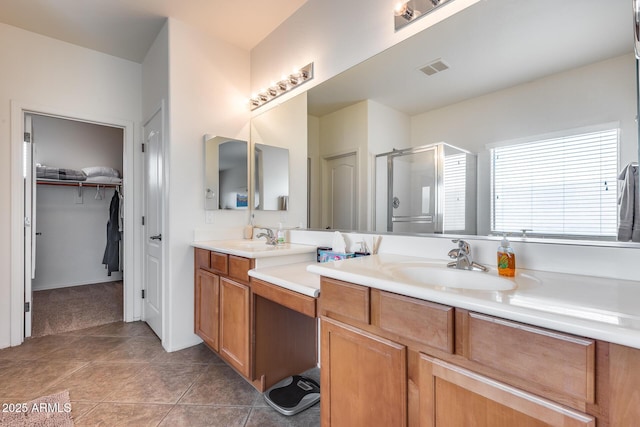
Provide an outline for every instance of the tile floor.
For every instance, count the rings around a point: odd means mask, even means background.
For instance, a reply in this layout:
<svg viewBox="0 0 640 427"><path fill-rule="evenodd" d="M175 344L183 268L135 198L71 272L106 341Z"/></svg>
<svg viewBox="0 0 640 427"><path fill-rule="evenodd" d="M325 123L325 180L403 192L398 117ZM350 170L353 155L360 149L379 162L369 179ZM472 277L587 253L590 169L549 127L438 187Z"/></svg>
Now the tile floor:
<svg viewBox="0 0 640 427"><path fill-rule="evenodd" d="M82 330L30 339L21 346L0 350L0 403L19 403L69 389L74 421L76 426L275 426L320 426L320 411L317 405L293 417L282 416L265 403L262 395L202 344L177 352L167 353L151 330L142 322L126 323L118 322Z"/></svg>

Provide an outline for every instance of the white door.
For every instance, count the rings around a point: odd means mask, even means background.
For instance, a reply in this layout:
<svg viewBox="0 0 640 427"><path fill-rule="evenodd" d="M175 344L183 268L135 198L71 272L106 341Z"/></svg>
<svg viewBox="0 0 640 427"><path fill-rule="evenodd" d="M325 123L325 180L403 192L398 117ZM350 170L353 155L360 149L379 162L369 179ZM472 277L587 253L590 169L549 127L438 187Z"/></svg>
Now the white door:
<svg viewBox="0 0 640 427"><path fill-rule="evenodd" d="M24 130L23 155L24 161L23 165L24 189L24 297L25 304L24 337L30 337L32 332L32 281L35 277L36 231L36 185L35 154L34 136L32 126L32 117L28 114L24 114Z"/></svg>
<svg viewBox="0 0 640 427"><path fill-rule="evenodd" d="M158 336L162 339L162 262L163 246L162 242L163 182L163 145L162 120L163 110L161 109L144 125L145 144L144 153L145 175L145 188L144 209L145 213L144 232L144 253L143 318Z"/></svg>
<svg viewBox="0 0 640 427"><path fill-rule="evenodd" d="M357 177L356 156L355 152L347 155L332 158L325 160L325 172L323 182L325 198L328 202L327 211L328 215L324 224L326 228L345 230L352 230L357 229Z"/></svg>

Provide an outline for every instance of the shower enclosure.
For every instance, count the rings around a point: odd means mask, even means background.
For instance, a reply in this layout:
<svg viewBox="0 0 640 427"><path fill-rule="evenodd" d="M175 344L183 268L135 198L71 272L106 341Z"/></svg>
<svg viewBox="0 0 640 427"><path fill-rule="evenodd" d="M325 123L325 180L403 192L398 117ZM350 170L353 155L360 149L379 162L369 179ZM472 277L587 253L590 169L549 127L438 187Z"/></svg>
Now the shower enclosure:
<svg viewBox="0 0 640 427"><path fill-rule="evenodd" d="M431 233L476 234L476 155L445 143L435 144L394 151L377 155L375 167L375 230L403 233Z"/></svg>

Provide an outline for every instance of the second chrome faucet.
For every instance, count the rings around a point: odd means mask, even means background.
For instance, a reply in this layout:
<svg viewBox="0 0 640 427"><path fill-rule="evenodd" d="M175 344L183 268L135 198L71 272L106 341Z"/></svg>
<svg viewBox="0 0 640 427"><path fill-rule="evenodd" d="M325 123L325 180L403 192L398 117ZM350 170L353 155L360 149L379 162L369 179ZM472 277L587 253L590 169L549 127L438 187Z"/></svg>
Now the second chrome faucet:
<svg viewBox="0 0 640 427"><path fill-rule="evenodd" d="M453 249L448 252L448 256L456 261L449 262L446 267L465 270L488 271L488 268L473 261L471 254L471 249L469 243L461 239L456 239L451 241L459 246Z"/></svg>

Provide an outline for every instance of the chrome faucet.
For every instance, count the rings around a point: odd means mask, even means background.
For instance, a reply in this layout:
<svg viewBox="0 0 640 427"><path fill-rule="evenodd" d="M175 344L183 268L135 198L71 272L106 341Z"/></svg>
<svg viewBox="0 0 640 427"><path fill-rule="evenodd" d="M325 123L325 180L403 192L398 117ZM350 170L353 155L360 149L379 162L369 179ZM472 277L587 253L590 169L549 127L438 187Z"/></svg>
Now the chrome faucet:
<svg viewBox="0 0 640 427"><path fill-rule="evenodd" d="M266 244L269 245L275 246L277 243L277 239L272 229L268 228L260 227L259 228L265 231L256 235L256 238L266 237Z"/></svg>
<svg viewBox="0 0 640 427"><path fill-rule="evenodd" d="M446 267L467 270L475 270L488 271L487 267L481 265L473 261L471 254L471 249L469 243L461 239L456 239L451 242L457 243L458 247L449 251L448 256L456 261L449 262Z"/></svg>

